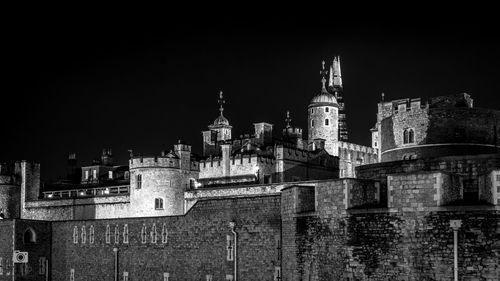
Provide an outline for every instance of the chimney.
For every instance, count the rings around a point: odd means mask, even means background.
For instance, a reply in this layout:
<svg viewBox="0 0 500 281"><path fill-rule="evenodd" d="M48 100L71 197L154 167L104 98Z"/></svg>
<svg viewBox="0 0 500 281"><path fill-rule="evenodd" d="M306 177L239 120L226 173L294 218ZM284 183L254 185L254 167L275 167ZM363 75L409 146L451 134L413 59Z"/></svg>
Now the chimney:
<svg viewBox="0 0 500 281"><path fill-rule="evenodd" d="M231 144L222 144L221 146L222 154L223 177L229 177L230 175L230 161L232 146Z"/></svg>

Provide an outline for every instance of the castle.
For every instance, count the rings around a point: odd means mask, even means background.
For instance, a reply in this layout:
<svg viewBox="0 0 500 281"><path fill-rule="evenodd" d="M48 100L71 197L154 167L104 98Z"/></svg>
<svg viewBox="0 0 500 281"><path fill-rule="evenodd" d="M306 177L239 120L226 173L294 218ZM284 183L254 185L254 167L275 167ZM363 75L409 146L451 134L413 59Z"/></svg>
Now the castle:
<svg viewBox="0 0 500 281"><path fill-rule="evenodd" d="M172 149L153 156L131 155L128 165L114 165L111 149L104 149L100 158L87 166L77 167L75 154L70 154L66 179L40 186L40 164L25 161L0 165L0 236L4 242L0 246L0 280L263 280L452 280L455 274L466 280L498 280L500 273L500 141L500 110L474 108L470 94L458 94L427 99L403 99L379 102L377 116L371 131L372 147L349 143L339 57L335 57L327 71L324 61L321 70L321 88L308 105L307 140L303 138L302 129L293 126L288 111L280 136L276 137L271 123L254 123L254 133L233 137L229 120L224 115L224 98L221 91L219 98L219 116L202 133L203 155L192 154L191 146L180 141ZM17 251L28 254L28 262L21 262L12 255Z"/></svg>

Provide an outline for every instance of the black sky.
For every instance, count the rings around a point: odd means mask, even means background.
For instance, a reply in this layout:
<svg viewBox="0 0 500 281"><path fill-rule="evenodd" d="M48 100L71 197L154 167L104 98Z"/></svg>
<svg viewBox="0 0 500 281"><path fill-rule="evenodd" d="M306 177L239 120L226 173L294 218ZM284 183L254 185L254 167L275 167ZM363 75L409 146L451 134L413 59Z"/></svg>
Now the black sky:
<svg viewBox="0 0 500 281"><path fill-rule="evenodd" d="M65 160L69 152L76 152L79 163L85 165L98 156L102 148L112 148L118 163L127 163L127 148L148 156L169 148L180 138L193 145L195 153L201 150L201 133L218 115L217 95L223 89L226 99L225 115L233 127L233 136L253 132L253 122L266 121L275 124L275 134L281 131L286 110L290 110L294 125L306 128L306 109L309 101L320 89L319 70L323 59L327 61L340 54L351 142L370 145L369 130L375 121L376 105L383 91L388 99L411 97L426 97L464 92L472 94L477 107L500 108L498 75L500 63L498 33L492 22L484 20L470 21L461 18L427 18L423 15L407 19L349 18L288 15L240 16L192 15L188 17L171 13L155 20L141 21L131 15L117 19L106 17L59 16L25 17L8 26L4 38L4 66L6 70L2 99L2 144L0 148L0 161L33 160L42 163L42 178L49 179L64 175Z"/></svg>

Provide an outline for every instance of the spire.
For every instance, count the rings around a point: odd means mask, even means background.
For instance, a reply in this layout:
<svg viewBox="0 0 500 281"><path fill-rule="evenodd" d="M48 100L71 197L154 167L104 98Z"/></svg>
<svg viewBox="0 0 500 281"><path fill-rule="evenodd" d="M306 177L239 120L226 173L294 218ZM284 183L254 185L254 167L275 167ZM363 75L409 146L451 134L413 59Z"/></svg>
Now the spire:
<svg viewBox="0 0 500 281"><path fill-rule="evenodd" d="M220 91L219 99L218 102L220 106L219 108L220 114L220 116L223 116L224 107L223 106L225 102L225 100L223 98L223 93L224 92Z"/></svg>
<svg viewBox="0 0 500 281"><path fill-rule="evenodd" d="M329 72L325 70L325 62L323 59L322 64L322 71L321 69L320 74L322 78L321 80L322 84L322 91L325 92L326 92L326 87L325 82L326 84L326 78L325 78L328 73Z"/></svg>
<svg viewBox="0 0 500 281"><path fill-rule="evenodd" d="M285 121L286 125L285 128L290 128L291 126L291 122L292 120L290 116L290 113L287 109L286 113L286 117Z"/></svg>
<svg viewBox="0 0 500 281"><path fill-rule="evenodd" d="M330 67L329 86L329 87L334 89L335 90L341 89L342 87L341 69L340 64L340 57L336 56L333 60L332 66Z"/></svg>

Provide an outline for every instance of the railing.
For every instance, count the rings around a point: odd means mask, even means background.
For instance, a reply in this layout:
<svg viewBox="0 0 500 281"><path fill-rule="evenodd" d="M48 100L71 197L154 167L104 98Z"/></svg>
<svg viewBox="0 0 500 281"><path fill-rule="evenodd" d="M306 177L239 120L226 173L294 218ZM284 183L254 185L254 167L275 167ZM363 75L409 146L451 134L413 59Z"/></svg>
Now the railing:
<svg viewBox="0 0 500 281"><path fill-rule="evenodd" d="M43 192L43 199L57 199L78 198L93 197L108 196L121 195L130 193L130 185L124 185L120 186L99 187L95 188L87 188L68 190L64 190Z"/></svg>

